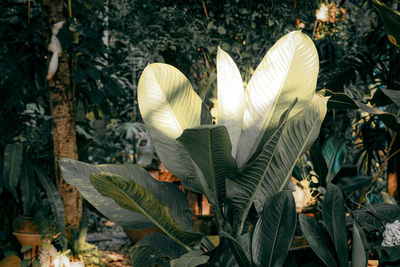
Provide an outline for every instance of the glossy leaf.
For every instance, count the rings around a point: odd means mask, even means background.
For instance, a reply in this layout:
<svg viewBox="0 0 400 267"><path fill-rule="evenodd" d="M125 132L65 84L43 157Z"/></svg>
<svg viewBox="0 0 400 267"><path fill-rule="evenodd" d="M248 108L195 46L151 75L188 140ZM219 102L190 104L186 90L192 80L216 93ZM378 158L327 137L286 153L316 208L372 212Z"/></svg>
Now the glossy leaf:
<svg viewBox="0 0 400 267"><path fill-rule="evenodd" d="M327 183L331 182L336 175L340 170L344 162L347 153L345 143L333 137L330 137L324 144L322 148L322 154L328 167L328 172L326 178L326 183Z"/></svg>
<svg viewBox="0 0 400 267"><path fill-rule="evenodd" d="M400 12L394 9L387 6L387 5L380 1L376 0L371 0L370 2L374 8L378 11L379 16L383 23L387 32L389 41L395 45L400 48Z"/></svg>
<svg viewBox="0 0 400 267"><path fill-rule="evenodd" d="M355 222L354 222L353 226L352 235L352 266L355 267L365 267L367 264L368 257L367 257L363 242L362 241L360 234L359 229Z"/></svg>
<svg viewBox="0 0 400 267"><path fill-rule="evenodd" d="M242 124L244 113L244 93L243 82L239 71L236 65L230 56L218 46L217 61L218 107L218 124L226 127L232 144L232 153L233 157L236 157L236 153L241 132Z"/></svg>
<svg viewBox="0 0 400 267"><path fill-rule="evenodd" d="M314 94L317 79L319 64L317 51L311 39L306 35L298 31L294 31L279 39L266 55L255 71L245 91L245 107L243 124L236 158L239 167L243 167L252 155L258 148L267 129L273 133L278 126L280 118L285 111L289 108L295 98L299 98L297 103L293 110L293 115L301 110L308 105Z"/></svg>
<svg viewBox="0 0 400 267"><path fill-rule="evenodd" d="M324 222L330 236L333 241L338 255L340 255L339 260L339 266L347 266L348 262L348 255L347 236L345 218L345 210L343 197L340 189L336 186L328 182L327 187L327 192L324 200L322 213Z"/></svg>
<svg viewBox="0 0 400 267"><path fill-rule="evenodd" d="M292 193L289 191L282 191L273 196L265 206L255 226L252 241L252 258L255 266L282 266L287 256L294 233L296 225L296 205Z"/></svg>
<svg viewBox="0 0 400 267"><path fill-rule="evenodd" d="M265 144L261 152L256 159L248 165L238 174L227 180L227 196L230 204L234 211L234 223L235 233L238 237L242 231L245 220L252 205L257 192L266 176L269 167L272 161L275 152L277 148L278 141L281 135L282 131L290 110L288 110L283 114L279 128L276 131Z"/></svg>
<svg viewBox="0 0 400 267"><path fill-rule="evenodd" d="M201 265L207 263L209 256L203 255L203 252L200 250L193 250L183 255L179 258L171 261L170 264L171 267L193 267Z"/></svg>
<svg viewBox="0 0 400 267"><path fill-rule="evenodd" d="M222 202L225 197L225 180L230 173L235 170L236 164L231 155L231 145L229 141L229 136L227 130L224 126L204 125L199 127L191 129L186 129L183 133L177 140L186 150L192 159L203 173L199 178L203 188L203 192L212 204L217 205Z"/></svg>
<svg viewBox="0 0 400 267"><path fill-rule="evenodd" d="M6 189L12 193L14 197L17 202L19 201L16 189L18 184L22 168L23 154L23 143L16 143L14 144L7 144L5 148L4 156L3 179L4 184Z"/></svg>
<svg viewBox="0 0 400 267"><path fill-rule="evenodd" d="M125 164L121 165L113 164L93 165L70 159L61 159L60 164L63 177L68 183L76 186L85 199L89 201L94 207L111 220L124 227L130 229L141 229L155 226L145 216L122 208L111 199L103 197L92 185L89 178L92 173L97 174L103 171L119 175L132 180L138 183L154 194L157 199L169 207L172 217L178 221L183 230L190 231L192 228L192 216L186 196L173 184L159 181L151 177L142 167L132 164Z"/></svg>
<svg viewBox="0 0 400 267"><path fill-rule="evenodd" d="M183 185L188 189L197 192L201 192L202 186L198 183L196 178L198 174L197 170L187 153L179 145L175 139L181 135L184 129L192 128L200 125L203 112L203 119L206 119L205 112L201 100L192 87L188 79L177 69L171 65L159 63L147 65L140 78L138 86L138 102L142 118L149 130L158 155L161 161L167 169L179 177Z"/></svg>
<svg viewBox="0 0 400 267"><path fill-rule="evenodd" d="M199 247L202 235L183 231L177 222L172 217L167 206L166 206L156 199L152 193L139 184L130 179L125 178L120 176L108 173L101 173L99 174L92 174L90 180L93 185L103 196L112 198L122 208L136 212L146 216L151 221L161 230L173 240L188 250L191 250L192 247Z"/></svg>
<svg viewBox="0 0 400 267"><path fill-rule="evenodd" d="M302 230L306 238L308 243L317 256L328 266L336 267L337 263L335 259L335 251L334 246L331 241L328 234L324 228L319 224L318 224L316 220L310 216L303 214L299 214L299 222Z"/></svg>
<svg viewBox="0 0 400 267"><path fill-rule="evenodd" d="M292 171L298 159L312 144L318 136L322 122L323 122L326 112L326 104L328 99L315 96L312 102L298 114L287 121L277 145L277 149L273 157L271 164L267 171L266 177L256 195L254 202L255 207L258 212L261 212L266 202L275 194L283 189L283 188L288 182L292 174Z"/></svg>

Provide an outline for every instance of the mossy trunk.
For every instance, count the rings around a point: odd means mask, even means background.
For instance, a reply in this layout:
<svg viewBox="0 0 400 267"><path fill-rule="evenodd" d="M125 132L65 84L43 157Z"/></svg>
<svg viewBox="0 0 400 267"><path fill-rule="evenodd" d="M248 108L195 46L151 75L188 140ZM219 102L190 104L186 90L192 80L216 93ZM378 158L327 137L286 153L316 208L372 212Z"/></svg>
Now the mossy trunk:
<svg viewBox="0 0 400 267"><path fill-rule="evenodd" d="M74 113L74 92L70 65L68 59L67 54L63 51L59 58L59 63L57 71L54 77L48 81L48 86L50 99L51 113L53 121L53 127L52 132L54 151L57 186L63 200L65 208L65 216L67 232L75 227L78 229L82 214L82 199L80 194L75 187L66 183L61 174L58 162L60 158L67 158L78 159ZM55 23L62 21L66 21L66 16L67 12L64 7L65 2L61 0L43 0L43 15L45 30L45 38L47 46L50 41L52 33L52 28ZM49 57L51 56L49 51Z"/></svg>

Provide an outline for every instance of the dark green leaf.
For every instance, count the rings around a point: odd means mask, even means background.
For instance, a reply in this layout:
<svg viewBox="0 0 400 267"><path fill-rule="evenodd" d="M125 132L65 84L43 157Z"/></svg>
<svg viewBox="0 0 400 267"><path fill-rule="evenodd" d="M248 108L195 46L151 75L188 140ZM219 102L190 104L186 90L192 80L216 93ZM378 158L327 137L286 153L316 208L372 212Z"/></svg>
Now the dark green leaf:
<svg viewBox="0 0 400 267"><path fill-rule="evenodd" d="M131 261L132 259L132 264L135 266L151 266L158 265L164 267L170 266L167 260L161 256L159 254L159 250L151 246L145 245L135 245L130 251Z"/></svg>
<svg viewBox="0 0 400 267"><path fill-rule="evenodd" d="M303 214L299 214L299 222L302 230L306 238L308 243L312 249L316 254L327 266L332 267L338 266L335 259L335 252L334 247L330 239L328 234L324 228L319 224L318 224L316 220L310 216Z"/></svg>
<svg viewBox="0 0 400 267"><path fill-rule="evenodd" d="M316 173L317 173L319 177L319 181L320 185L325 187L326 185L326 176L328 172L328 168L324 159L322 153L319 142L315 142L311 147L309 151L310 151L310 159L313 164L314 169Z"/></svg>
<svg viewBox="0 0 400 267"><path fill-rule="evenodd" d="M227 130L224 126L207 125L203 125L198 127L190 129L186 129L183 133L177 140L186 150L192 159L201 171L206 183L203 187L206 189L204 193L208 199L212 204L217 205L225 198L225 180L229 174L237 168L236 163L231 154L231 150L232 148Z"/></svg>
<svg viewBox="0 0 400 267"><path fill-rule="evenodd" d="M230 247L236 260L236 261L240 267L251 267L252 265L249 260L248 257L238 241L233 238L229 233L222 231L220 233L221 238L226 238L228 241Z"/></svg>
<svg viewBox="0 0 400 267"><path fill-rule="evenodd" d="M160 256L167 257L174 259L178 258L187 252L187 250L186 249L175 242L167 236L163 234L159 233L154 233L145 237L139 241L138 240L137 245L146 246L150 246L154 249L157 249Z"/></svg>
<svg viewBox="0 0 400 267"><path fill-rule="evenodd" d="M93 79L94 80L99 80L101 76L101 72L96 68L90 68L86 70L87 75Z"/></svg>
<svg viewBox="0 0 400 267"><path fill-rule="evenodd" d="M247 233L240 236L237 240L238 243L241 247L247 257L251 262L251 240L253 232L251 231L252 232L247 232ZM238 266L238 264L233 254L232 250L228 250L224 257L223 261L221 266Z"/></svg>
<svg viewBox="0 0 400 267"><path fill-rule="evenodd" d="M380 90L388 97L389 97L391 101L399 107L400 107L400 91L396 90L392 90L386 89L381 88Z"/></svg>
<svg viewBox="0 0 400 267"><path fill-rule="evenodd" d="M339 260L339 266L348 266L348 255L347 236L345 218L345 210L343 197L340 189L336 186L328 182L327 187L327 192L324 200L322 213L324 222L331 238L334 242L337 254L340 255Z"/></svg>
<svg viewBox="0 0 400 267"><path fill-rule="evenodd" d="M272 197L265 206L255 226L252 241L252 258L255 266L282 266L287 256L294 233L296 225L296 205L291 191L281 191Z"/></svg>
<svg viewBox="0 0 400 267"><path fill-rule="evenodd" d="M172 217L167 206L161 203L152 193L142 186L131 179L128 179L114 174L106 173L101 173L99 174L92 174L90 180L93 185L103 196L112 198L122 208L136 212L146 216L151 221L160 229L172 239L188 250L194 247L199 247L202 235L183 231L177 222Z"/></svg>
<svg viewBox="0 0 400 267"><path fill-rule="evenodd" d="M326 103L328 99L315 96L311 103L290 119L286 123L278 143L277 148L272 161L266 175L266 179L264 179L262 185L257 192L254 202L255 207L258 212L260 212L267 201L275 194L283 189L291 177L293 169L298 159L312 144L318 136L322 122L323 122L326 112Z"/></svg>
<svg viewBox="0 0 400 267"><path fill-rule="evenodd" d="M367 264L368 257L367 257L365 249L359 232L361 229L360 230L354 221L352 233L353 238L352 239L352 266L355 267L365 267Z"/></svg>
<svg viewBox="0 0 400 267"><path fill-rule="evenodd" d="M46 193L48 199L51 205L51 207L56 223L57 231L62 234L61 238L66 237L65 224L65 209L64 204L59 193L57 189L53 183L50 179L43 171L43 170L35 166L34 170L38 178ZM66 249L66 240L62 240L63 242L64 249Z"/></svg>
<svg viewBox="0 0 400 267"><path fill-rule="evenodd" d="M111 220L124 227L133 230L146 228L154 226L147 218L142 215L123 209L111 199L105 198L92 186L89 179L91 173L97 174L103 171L116 174L130 179L138 183L154 194L157 199L168 207L173 218L178 221L183 230L190 231L192 228L192 214L190 210L187 198L174 184L158 181L151 177L146 170L139 166L133 164L115 165L111 164L93 165L70 159L62 159L60 163L62 174L65 180L69 183L77 187L81 194L98 210Z"/></svg>
<svg viewBox="0 0 400 267"><path fill-rule="evenodd" d="M22 168L23 154L23 143L16 143L14 144L7 144L5 148L4 156L3 179L4 184L6 189L10 191L13 195L16 201L19 201L16 189L18 184Z"/></svg>
<svg viewBox="0 0 400 267"><path fill-rule="evenodd" d="M273 156L277 148L277 144L282 132L285 123L289 113L296 101L295 101L291 107L282 116L280 124L275 132L265 144L257 158L243 169L240 173L232 178L227 180L227 196L234 211L234 217L235 233L237 236L241 234L245 220L252 205L257 192L263 182L273 158Z"/></svg>
<svg viewBox="0 0 400 267"><path fill-rule="evenodd" d="M218 30L219 34L224 35L226 34L226 29L224 27L220 26L218 26Z"/></svg>
<svg viewBox="0 0 400 267"><path fill-rule="evenodd" d="M35 179L33 175L33 171L29 161L25 159L23 164L22 169L20 180L21 196L23 207L24 216L25 215L30 215L32 207L35 202L36 190L36 184Z"/></svg>
<svg viewBox="0 0 400 267"><path fill-rule="evenodd" d="M336 184L341 190L341 191L350 193L363 190L364 188L370 184L372 177L364 176L351 176L349 177L342 177Z"/></svg>
<svg viewBox="0 0 400 267"><path fill-rule="evenodd" d="M171 261L170 264L171 267L193 267L198 266L202 264L204 264L208 262L209 256L203 255L203 252L200 250L193 250L183 255L179 258Z"/></svg>
<svg viewBox="0 0 400 267"><path fill-rule="evenodd" d="M387 127L396 131L400 131L400 118L394 114L380 110L359 102L352 99L345 94L341 93L335 93L331 91L327 90L320 90L319 93L326 96L331 96L328 102L328 108L333 109L338 109L342 110L351 109L359 109L370 114L378 117Z"/></svg>
<svg viewBox="0 0 400 267"><path fill-rule="evenodd" d="M330 137L324 144L322 148L322 153L328 167L328 172L326 178L326 183L328 183L332 181L341 168L344 162L347 153L345 143L333 137Z"/></svg>

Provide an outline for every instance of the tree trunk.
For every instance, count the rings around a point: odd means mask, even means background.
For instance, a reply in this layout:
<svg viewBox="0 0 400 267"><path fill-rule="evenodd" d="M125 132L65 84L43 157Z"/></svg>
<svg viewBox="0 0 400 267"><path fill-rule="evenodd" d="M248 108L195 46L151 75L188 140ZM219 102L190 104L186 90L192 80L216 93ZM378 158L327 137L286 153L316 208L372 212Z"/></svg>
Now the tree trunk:
<svg viewBox="0 0 400 267"><path fill-rule="evenodd" d="M67 55L64 51L59 59L59 63L57 71L55 75L49 82L49 91L51 111L53 122L53 127L52 132L55 160L57 186L64 203L65 209L65 217L67 232L74 227L78 229L82 215L82 200L79 192L75 187L66 183L62 178L58 161L61 158L67 158L78 159L74 113L74 94L71 70L69 64ZM45 28L45 36L46 44L49 44L52 33L51 32L54 23L67 20L64 15L64 1L60 0L43 0L43 16Z"/></svg>

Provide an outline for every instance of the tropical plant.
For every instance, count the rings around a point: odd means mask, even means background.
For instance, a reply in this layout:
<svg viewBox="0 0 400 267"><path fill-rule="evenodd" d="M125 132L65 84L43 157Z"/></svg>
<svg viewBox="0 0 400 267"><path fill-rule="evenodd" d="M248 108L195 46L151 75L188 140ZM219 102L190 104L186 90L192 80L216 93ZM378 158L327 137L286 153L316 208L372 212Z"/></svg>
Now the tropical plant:
<svg viewBox="0 0 400 267"><path fill-rule="evenodd" d="M190 232L191 216L183 195L174 185L152 179L146 171L137 165L91 165L69 159L62 159L61 166L64 178L79 189L83 196L105 215L125 227L133 229L148 226L149 221L161 229L167 236L150 237L144 245L139 244L131 251L135 265L165 264L165 256L172 260L167 263L173 266L191 266L208 263L209 265L230 263L242 266L270 266L283 264L289 249L296 225L295 204L291 192L283 190L288 183L297 160L311 145L317 137L326 112L327 98L314 94L318 71L318 55L311 39L297 30L282 37L268 52L254 73L245 91L238 69L228 54L219 48L217 57L218 109L218 125L212 124L211 114L184 75L173 66L159 63L149 65L143 72L139 82L138 93L139 107L144 121L149 130L159 157L169 171L179 177L185 188L205 195L212 206L219 235L218 245L214 245L209 239L198 233ZM165 247L155 246L153 241L161 239L180 248L174 254Z"/></svg>

